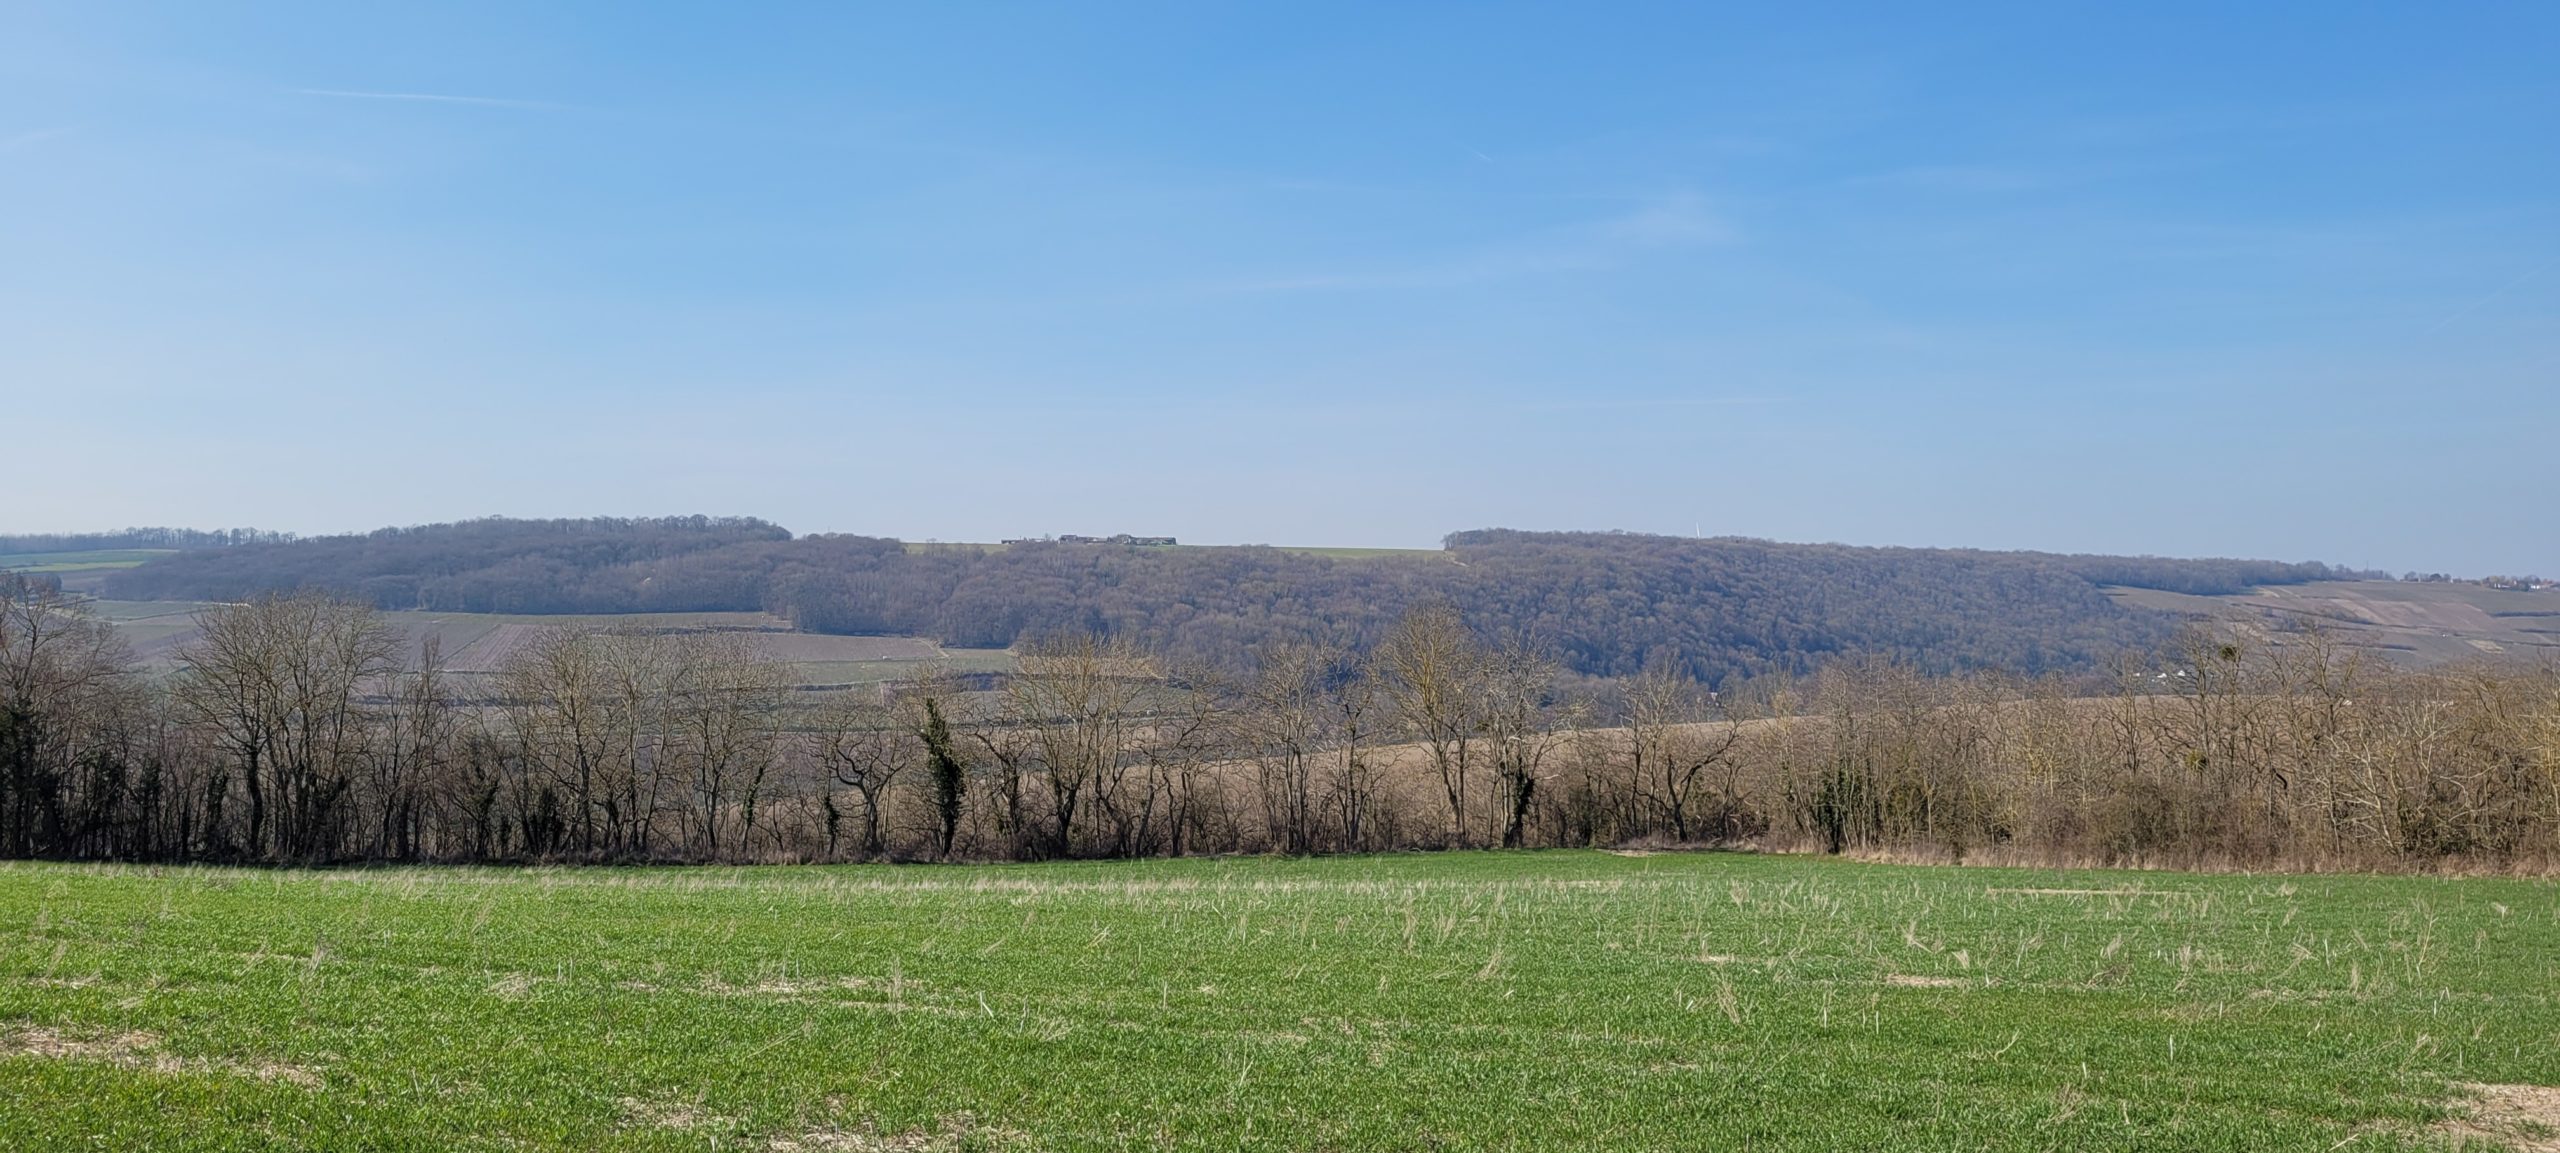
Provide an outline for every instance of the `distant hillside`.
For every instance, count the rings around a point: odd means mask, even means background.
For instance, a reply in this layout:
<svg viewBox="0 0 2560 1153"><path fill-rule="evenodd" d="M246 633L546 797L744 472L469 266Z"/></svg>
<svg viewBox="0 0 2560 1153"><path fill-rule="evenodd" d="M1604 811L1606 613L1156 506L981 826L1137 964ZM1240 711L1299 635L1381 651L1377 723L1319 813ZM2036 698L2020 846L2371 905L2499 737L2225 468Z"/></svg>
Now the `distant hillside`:
<svg viewBox="0 0 2560 1153"><path fill-rule="evenodd" d="M261 591L324 588L370 601L383 608L513 613L684 611L752 611L764 608L761 584L747 573L762 557L757 548L797 544L788 531L758 519L697 517L524 520L498 518L248 545L169 556L109 579L105 594L118 599L237 600ZM697 578L702 566L679 563L722 553L716 579Z"/></svg>
<svg viewBox="0 0 2560 1153"><path fill-rule="evenodd" d="M1628 674L1658 660L1710 681L1780 669L1807 670L1840 653L1894 653L1933 671L1992 666L2027 672L2092 669L2113 651L2163 640L2179 617L2109 597L2107 586L2203 596L2359 575L2323 565L1792 544L1737 538L1693 539L1609 533L1468 532L1451 535L1443 552L1345 556L1261 547L1163 548L1037 543L1001 548L908 549L894 540L849 536L798 537L759 519L685 517L548 521L488 520L176 553L105 577L105 594L124 600L233 600L271 589L328 588L392 609L517 613L773 611L811 632L918 635L952 646L999 647L1042 633L1084 628L1129 634L1175 657L1235 668L1260 646L1291 639L1366 646L1413 603L1443 599L1489 632L1524 630L1561 651L1576 672Z"/></svg>

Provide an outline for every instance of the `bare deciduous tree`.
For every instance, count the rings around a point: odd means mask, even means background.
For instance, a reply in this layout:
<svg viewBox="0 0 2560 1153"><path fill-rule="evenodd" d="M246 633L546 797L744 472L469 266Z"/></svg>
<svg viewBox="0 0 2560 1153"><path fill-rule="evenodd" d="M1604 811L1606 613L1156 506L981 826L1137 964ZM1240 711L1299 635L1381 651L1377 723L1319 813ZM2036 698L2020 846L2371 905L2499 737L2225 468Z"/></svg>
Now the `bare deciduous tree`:
<svg viewBox="0 0 2560 1153"><path fill-rule="evenodd" d="M613 714L616 697L610 633L588 628L544 629L508 654L498 679L525 762L546 778L541 788L565 793L571 841L566 845L549 844L547 832L536 832L532 851L543 854L563 847L591 854L599 847L597 821L600 805L611 805L620 791L610 787L617 765L628 773L638 762L628 713L619 727ZM614 809L614 824L633 815Z"/></svg>
<svg viewBox="0 0 2560 1153"><path fill-rule="evenodd" d="M209 607L196 614L197 638L179 649L178 698L191 717L208 727L240 770L249 805L245 849L254 857L284 860L323 860L338 853L351 816L342 806L375 730L368 695L379 692L398 670L399 639L373 609L312 593Z"/></svg>
<svg viewBox="0 0 2560 1153"><path fill-rule="evenodd" d="M752 848L768 781L779 756L779 714L788 683L780 664L739 633L680 635L674 654L681 674L668 708L672 758L685 769L690 839L701 856L718 859L725 843L741 854Z"/></svg>
<svg viewBox="0 0 2560 1153"><path fill-rule="evenodd" d="M1676 841L1687 842L1693 838L1701 782L1717 769L1725 769L1716 812L1728 822L1743 809L1738 781L1731 771L1739 763L1735 755L1741 728L1693 681L1658 664L1635 679L1627 689L1627 726L1633 785L1639 803L1660 815ZM1727 823L1708 830L1718 837L1733 836L1743 831Z"/></svg>
<svg viewBox="0 0 2560 1153"><path fill-rule="evenodd" d="M1318 767L1331 743L1327 725L1331 718L1325 682L1335 664L1330 655L1309 645L1291 644L1266 652L1252 678L1245 685L1236 720L1246 754L1255 766L1261 806L1274 844L1286 853L1303 854L1315 849Z"/></svg>
<svg viewBox="0 0 2560 1153"><path fill-rule="evenodd" d="M1137 703L1163 678L1154 661L1124 639L1110 639L1088 634L1071 634L1032 644L1020 657L1010 684L1008 723L1026 733L1049 795L1052 852L1064 856L1075 852L1074 821L1087 807L1097 808L1113 826L1115 851L1124 851L1132 825L1119 803L1120 781L1131 765L1132 728Z"/></svg>
<svg viewBox="0 0 2560 1153"><path fill-rule="evenodd" d="M862 856L873 857L883 852L882 829L888 791L913 766L932 740L932 719L923 725L923 739L886 708L847 692L821 709L816 720L817 753L822 771L834 782L854 789L862 808ZM926 697L928 718L939 718L939 709ZM947 731L942 736L945 754L949 751ZM957 825L955 812L945 826Z"/></svg>
<svg viewBox="0 0 2560 1153"><path fill-rule="evenodd" d="M1415 609L1400 622L1376 654L1385 690L1408 733L1426 749L1448 805L1450 836L1460 845L1472 843L1467 816L1472 755L1481 724L1480 690L1484 659L1481 647L1454 608L1434 603Z"/></svg>
<svg viewBox="0 0 2560 1153"><path fill-rule="evenodd" d="M1515 636L1482 656L1477 690L1486 740L1493 750L1497 796L1503 801L1501 843L1509 849L1525 845L1528 824L1550 757L1579 710L1557 705L1555 687L1561 669L1525 638Z"/></svg>
<svg viewBox="0 0 2560 1153"><path fill-rule="evenodd" d="M111 625L79 610L55 588L0 571L0 856L24 856L72 851L77 827L93 823L79 815L108 801L93 789L86 805L73 796L75 765L100 751L110 720L123 709L132 686L130 653Z"/></svg>

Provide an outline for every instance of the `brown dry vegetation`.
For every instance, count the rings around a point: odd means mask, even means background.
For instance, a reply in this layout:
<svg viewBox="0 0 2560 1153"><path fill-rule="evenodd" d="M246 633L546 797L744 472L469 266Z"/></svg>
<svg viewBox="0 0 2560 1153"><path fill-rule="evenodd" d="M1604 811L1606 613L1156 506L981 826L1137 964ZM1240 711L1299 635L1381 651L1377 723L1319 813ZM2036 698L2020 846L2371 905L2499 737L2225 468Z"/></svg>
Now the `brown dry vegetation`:
<svg viewBox="0 0 2560 1153"><path fill-rule="evenodd" d="M1017 673L992 693L931 676L882 692L798 694L758 633L647 633L590 626L524 631L465 704L431 642L414 661L374 610L306 596L204 608L169 681L141 679L108 625L39 590L17 590L0 607L0 854L42 856L254 860L675 860L1006 859L1469 847L1727 845L1950 860L2247 868L2534 868L2560 857L2560 678L2547 667L2394 668L2317 630L2194 632L2163 653L2120 661L2110 690L1984 673L1930 678L1891 661L1841 661L1805 682L1771 679L1723 699L1664 669L1621 681L1573 681L1524 640L1486 641L1446 607L1417 609L1371 652L1275 645L1241 678L1182 673L1121 640L1072 635L1024 647Z"/></svg>
<svg viewBox="0 0 2560 1153"><path fill-rule="evenodd" d="M2470 1097L2461 1113L2438 1126L2436 1131L2466 1149L2480 1142L2520 1153L2560 1153L2560 1087L2506 1084L2464 1084L2457 1087Z"/></svg>
<svg viewBox="0 0 2560 1153"><path fill-rule="evenodd" d="M86 1034L35 1025L0 1035L0 1056L95 1063L164 1074L185 1073L210 1073L281 1082L304 1088L316 1088L324 1084L320 1076L309 1068L271 1061L240 1061L222 1058L187 1058L166 1051L161 1036L141 1030L111 1034Z"/></svg>

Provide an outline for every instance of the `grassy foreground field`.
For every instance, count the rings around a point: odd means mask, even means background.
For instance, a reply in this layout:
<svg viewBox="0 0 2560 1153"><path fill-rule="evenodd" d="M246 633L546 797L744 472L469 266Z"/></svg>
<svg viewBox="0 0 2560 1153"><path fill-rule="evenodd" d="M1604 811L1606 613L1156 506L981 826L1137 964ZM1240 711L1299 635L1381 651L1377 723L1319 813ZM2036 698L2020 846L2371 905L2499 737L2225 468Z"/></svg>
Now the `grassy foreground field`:
<svg viewBox="0 0 2560 1153"><path fill-rule="evenodd" d="M2560 886L2533 881L2100 873L1904 867L1782 857L1547 853L1023 866L281 872L0 865L0 1148L223 1149L1976 1149L2380 1149L2548 1139L2514 1112L2537 1099L2518 1088L2473 1105L2464 1084L2560 1086Z"/></svg>

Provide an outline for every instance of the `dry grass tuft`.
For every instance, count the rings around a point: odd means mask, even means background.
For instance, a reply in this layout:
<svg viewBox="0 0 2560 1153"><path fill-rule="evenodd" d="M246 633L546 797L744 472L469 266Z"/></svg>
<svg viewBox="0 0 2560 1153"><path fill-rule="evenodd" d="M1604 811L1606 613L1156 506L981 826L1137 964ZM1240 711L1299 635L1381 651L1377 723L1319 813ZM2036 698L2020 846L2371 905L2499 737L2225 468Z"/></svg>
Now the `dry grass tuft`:
<svg viewBox="0 0 2560 1153"><path fill-rule="evenodd" d="M35 1027L21 1030L0 1042L0 1054L51 1059L99 1061L119 1064L141 1060L160 1045L162 1039L156 1034L137 1031L106 1037L81 1038L51 1028Z"/></svg>
<svg viewBox="0 0 2560 1153"><path fill-rule="evenodd" d="M163 1039L157 1033L130 1031L110 1036L82 1036L49 1027L27 1027L0 1037L0 1057L21 1056L43 1059L90 1062L167 1075L209 1073L242 1076L262 1081L280 1081L315 1090L323 1084L318 1074L308 1068L276 1062L185 1058L160 1051Z"/></svg>
<svg viewBox="0 0 2560 1153"><path fill-rule="evenodd" d="M2004 888L1994 887L1985 889L1986 895L2036 895L2069 896L2136 897L2149 896L2186 896L2182 891L2133 888Z"/></svg>
<svg viewBox="0 0 2560 1153"><path fill-rule="evenodd" d="M1029 1135L1017 1130L979 1124L971 1114L960 1113L942 1117L933 1129L883 1134L869 1124L857 1129L822 1128L773 1137L765 1146L772 1153L955 1153L963 1149L1002 1149L1028 1147Z"/></svg>
<svg viewBox="0 0 2560 1153"><path fill-rule="evenodd" d="M705 1129L733 1130L739 1126L736 1120L711 1112L694 1103L678 1101L625 1098L619 1102L628 1124L633 1126L682 1131Z"/></svg>
<svg viewBox="0 0 2560 1153"><path fill-rule="evenodd" d="M1966 986L1967 982L1960 978L1903 974L1887 974L1883 979L1885 984L1903 987L1926 988L1954 988Z"/></svg>
<svg viewBox="0 0 2560 1153"><path fill-rule="evenodd" d="M2475 1141L2501 1146L2519 1153L2560 1153L2560 1087L2520 1084L2489 1084L2467 1083L2456 1086L2472 1097L2464 1114L2438 1125L2438 1132L2451 1139L2456 1148L2467 1148Z"/></svg>

